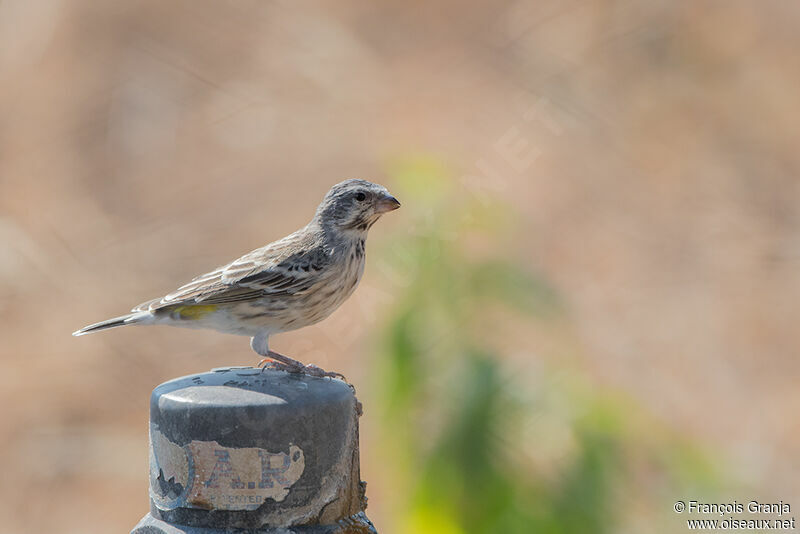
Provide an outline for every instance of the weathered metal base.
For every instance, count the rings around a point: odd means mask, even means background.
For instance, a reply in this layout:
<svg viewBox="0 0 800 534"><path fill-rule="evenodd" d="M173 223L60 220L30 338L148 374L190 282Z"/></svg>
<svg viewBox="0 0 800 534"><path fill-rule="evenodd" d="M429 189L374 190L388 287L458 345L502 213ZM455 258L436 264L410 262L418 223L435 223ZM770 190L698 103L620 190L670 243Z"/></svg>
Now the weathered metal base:
<svg viewBox="0 0 800 534"><path fill-rule="evenodd" d="M294 533L320 534L375 533L375 529L364 513L366 506L366 484L360 481L358 438L360 406L350 385L338 379L318 378L268 369L226 368L173 380L156 387L151 397L150 430L150 513L132 530L133 534Z"/></svg>
<svg viewBox="0 0 800 534"><path fill-rule="evenodd" d="M287 527L265 528L254 530L230 529L220 529L184 526L171 524L155 518L148 514L132 529L131 534L377 534L377 532L365 513L362 512L332 525L318 525Z"/></svg>

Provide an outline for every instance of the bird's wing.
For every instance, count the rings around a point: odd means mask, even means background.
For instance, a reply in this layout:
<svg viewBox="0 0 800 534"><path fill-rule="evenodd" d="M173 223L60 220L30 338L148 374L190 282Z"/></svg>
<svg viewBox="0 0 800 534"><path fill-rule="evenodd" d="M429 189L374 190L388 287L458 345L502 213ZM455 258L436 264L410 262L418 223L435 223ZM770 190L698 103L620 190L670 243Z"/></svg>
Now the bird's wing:
<svg viewBox="0 0 800 534"><path fill-rule="evenodd" d="M134 311L156 310L170 306L193 304L220 304L244 301L267 296L285 296L294 295L309 290L319 279L319 274L331 261L330 255L312 239L302 234L293 234L281 240L247 254L227 265L195 278L190 282L162 298L149 301L137 306Z"/></svg>

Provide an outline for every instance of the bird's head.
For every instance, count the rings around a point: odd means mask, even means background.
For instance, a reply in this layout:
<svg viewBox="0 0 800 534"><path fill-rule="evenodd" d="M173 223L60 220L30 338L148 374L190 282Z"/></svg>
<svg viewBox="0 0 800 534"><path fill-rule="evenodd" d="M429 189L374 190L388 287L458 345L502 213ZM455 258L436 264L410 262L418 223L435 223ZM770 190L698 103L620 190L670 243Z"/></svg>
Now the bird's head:
<svg viewBox="0 0 800 534"><path fill-rule="evenodd" d="M385 187L365 180L357 179L350 179L333 186L323 199L317 210L315 217L324 228L329 228L348 233L360 234L366 232L377 220L382 214L400 207L399 201L391 195Z"/></svg>

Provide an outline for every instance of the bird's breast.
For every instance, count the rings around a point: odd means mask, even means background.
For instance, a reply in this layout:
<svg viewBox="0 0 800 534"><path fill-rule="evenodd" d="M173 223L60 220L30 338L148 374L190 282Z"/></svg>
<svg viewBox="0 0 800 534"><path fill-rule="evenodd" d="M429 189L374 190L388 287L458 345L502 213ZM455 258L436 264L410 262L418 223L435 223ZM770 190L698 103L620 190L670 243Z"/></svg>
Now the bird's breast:
<svg viewBox="0 0 800 534"><path fill-rule="evenodd" d="M328 267L329 271L307 294L303 296L306 301L306 305L302 306L304 322L308 325L321 321L338 308L354 291L363 275L365 262L364 253L364 242L360 239L332 264Z"/></svg>

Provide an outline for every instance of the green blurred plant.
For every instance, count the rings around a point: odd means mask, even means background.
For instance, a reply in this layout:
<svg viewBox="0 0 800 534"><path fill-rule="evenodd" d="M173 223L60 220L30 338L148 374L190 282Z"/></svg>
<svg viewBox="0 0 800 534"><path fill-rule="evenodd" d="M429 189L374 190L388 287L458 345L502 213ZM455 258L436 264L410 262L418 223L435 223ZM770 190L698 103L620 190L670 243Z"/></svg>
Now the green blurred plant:
<svg viewBox="0 0 800 534"><path fill-rule="evenodd" d="M390 171L404 204L404 216L414 220L383 255L403 268L393 273L400 296L394 305L380 341L380 390L383 449L395 489L395 518L389 532L416 534L499 533L601 533L614 531L620 522L633 525L641 515L653 528L652 519L666 513L665 503L681 490L710 491L716 478L704 458L637 410L627 399L617 399L568 373L539 372L501 357L498 323L513 320L552 324L565 320L556 294L542 277L530 272L515 255L514 217L505 205L471 197L448 179L446 167L434 159L417 157L394 161ZM620 498L633 508L620 513Z"/></svg>

